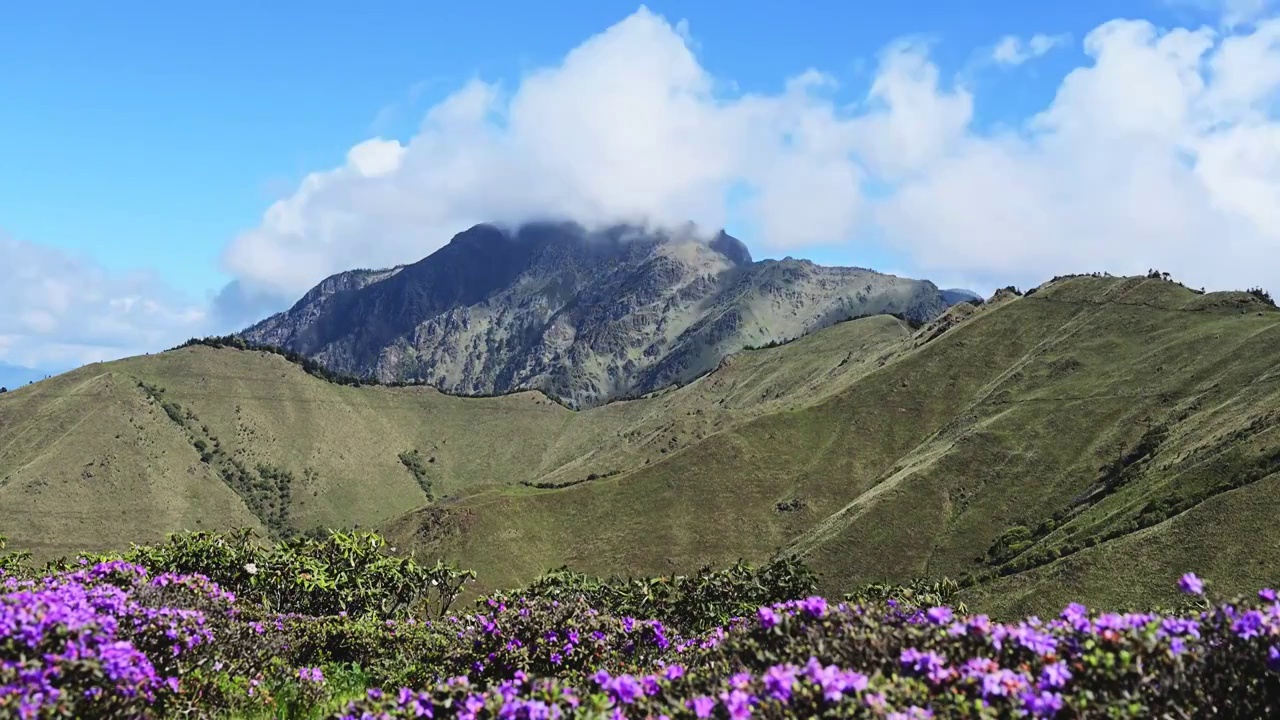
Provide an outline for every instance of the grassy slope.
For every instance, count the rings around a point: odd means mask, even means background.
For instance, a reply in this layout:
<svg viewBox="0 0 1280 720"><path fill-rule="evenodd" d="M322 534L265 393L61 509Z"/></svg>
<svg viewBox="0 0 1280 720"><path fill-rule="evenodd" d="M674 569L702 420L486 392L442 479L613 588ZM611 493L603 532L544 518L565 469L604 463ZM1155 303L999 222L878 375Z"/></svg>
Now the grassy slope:
<svg viewBox="0 0 1280 720"><path fill-rule="evenodd" d="M16 546L45 559L84 549L128 546L128 542L158 540L175 528L212 529L261 525L232 491L209 473L186 438L175 431L167 415L144 396L129 377L100 367L50 379L0 397L0 526Z"/></svg>
<svg viewBox="0 0 1280 720"><path fill-rule="evenodd" d="M0 397L0 531L41 557L156 539L168 531L264 524L222 480L218 470L234 459L255 476L259 464L288 472L287 501L271 496L269 512L284 504L293 529L377 524L428 502L421 486L399 460L400 453L417 449L436 498L484 494L498 487L525 493L519 482L568 482L642 466L719 429L788 402L812 401L820 391L834 391L866 368L850 351L872 357L906 337L908 331L892 318L869 318L780 348L740 354L713 379L650 398L574 414L534 392L495 398L455 398L427 388L354 388L325 383L273 354L196 347L87 367ZM196 443L222 450L210 463L202 463ZM140 381L157 389L153 398L138 385ZM161 407L163 402L178 411L175 419Z"/></svg>
<svg viewBox="0 0 1280 720"><path fill-rule="evenodd" d="M274 355L199 347L90 367L0 397L0 529L42 556L155 539L166 531L257 524L263 509L250 510L216 472L233 458L251 471L261 465L287 471L284 504L291 527L384 525L399 544L451 557L480 571L485 586L511 585L561 563L596 572L667 572L744 557L761 561L781 549L809 559L833 592L860 582L942 574L974 578L966 599L996 612L1050 611L1068 596L1118 606L1163 596L1176 573L1195 568L1230 591L1250 588L1280 571L1280 547L1263 531L1279 509L1270 490L1280 461L1279 314L1242 294L1197 295L1172 283L1142 279L1077 278L1053 283L1030 297L1003 300L963 318L967 305L914 334L887 316L841 324L779 348L740 353L711 374L677 390L574 414L533 392L488 399L456 399L425 388L352 388L323 383ZM432 504L397 456L417 449L438 501ZM194 444L216 442L222 453L206 465ZM560 489L534 489L521 483L577 483ZM151 399L139 380L163 390Z"/></svg>
<svg viewBox="0 0 1280 720"><path fill-rule="evenodd" d="M1243 503L1242 517L1219 512L1217 524L1195 519L1256 489L1225 487L1233 478L1262 479L1280 442L1274 429L1279 313L1264 309L1242 293L1198 296L1170 282L1079 278L1053 284L1033 296L1004 302L872 372L823 402L793 411L779 411L717 434L640 471L594 484L521 496L489 496L397 520L392 531L477 567L495 585L518 581L543 568L565 563L593 571L657 572L743 557L762 559L780 547L805 556L823 573L830 591L865 581L1020 570L1018 561L1044 553L1035 563L1051 562L1055 551L1096 578L1083 597L1110 604L1125 602L1127 593L1109 585L1097 557L1143 578L1144 595L1199 558L1176 550L1198 532L1232 547L1256 544L1247 528L1266 517L1264 505ZM1108 488L1100 468L1131 452L1149 428L1163 424L1169 429L1162 443ZM1033 532L1021 554L993 562L983 558L1001 534L1020 524ZM1034 581L1055 571L1053 565L1026 574L1023 609L1048 610L1057 602ZM1225 587L1248 588L1257 579L1228 560L1205 565ZM982 585L969 592L974 600L1004 609ZM799 512L779 512L776 503L799 498L807 504ZM1033 533L1057 512L1058 527ZM1170 507L1176 499L1194 502L1194 507ZM1172 512L1175 519L1143 529ZM1266 571L1280 565L1264 559Z"/></svg>

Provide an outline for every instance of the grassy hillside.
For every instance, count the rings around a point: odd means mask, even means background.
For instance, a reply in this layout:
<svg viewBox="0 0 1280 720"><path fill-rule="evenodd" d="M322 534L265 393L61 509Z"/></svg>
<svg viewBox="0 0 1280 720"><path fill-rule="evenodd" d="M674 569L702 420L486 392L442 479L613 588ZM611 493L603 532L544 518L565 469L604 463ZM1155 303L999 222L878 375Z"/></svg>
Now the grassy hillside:
<svg viewBox="0 0 1280 720"><path fill-rule="evenodd" d="M346 387L323 382L274 354L199 347L89 367L0 397L0 530L41 556L154 539L170 530L256 525L276 536L321 527L380 526L401 546L448 557L477 570L482 588L510 586L561 564L596 573L662 574L743 558L758 561L782 552L805 558L832 593L866 582L946 575L963 579L968 602L999 613L1051 612L1068 598L1116 606L1168 600L1175 576L1195 569L1226 590L1245 591L1280 576L1280 542L1265 531L1280 510L1273 491L1280 462L1280 313L1249 293L1200 294L1159 279L1078 277L1051 282L1023 298L1006 292L982 308L960 304L929 326L913 330L889 316L846 322L780 347L743 352L685 387L576 414L533 392L486 399L449 397L427 388Z"/></svg>
<svg viewBox="0 0 1280 720"><path fill-rule="evenodd" d="M638 471L606 481L527 496L489 495L400 518L392 530L480 569L496 583L516 581L531 569L566 563L596 572L687 570L700 563L766 557L779 547L805 558L823 573L827 590L923 575L966 576L971 600L998 609L1049 610L1060 601L1043 590L1068 571L1094 580L1077 598L1114 605L1163 595L1176 575L1194 565L1227 588L1250 588L1259 574L1280 572L1280 560L1250 528L1274 517L1254 483L1272 481L1280 446L1276 428L1280 313L1245 293L1198 295L1172 282L1086 277L1054 282L1028 297L1003 299L942 333L924 327L908 349L814 406L774 412L728 429ZM1226 555L1180 549L1187 544L1238 549ZM1000 589L1019 588L1020 599Z"/></svg>
<svg viewBox="0 0 1280 720"><path fill-rule="evenodd" d="M95 365L0 396L0 527L18 545L43 558L84 549L102 549L155 540L174 530L253 526L275 535L324 527L375 526L419 506L495 490L532 492L532 486L574 483L643 467L722 428L790 403L811 402L845 385L910 333L898 320L876 317L844 324L786 346L739 354L715 375L662 395L575 413L532 391L494 398L457 398L426 388L351 387L324 382L275 354L195 346L160 354Z"/></svg>

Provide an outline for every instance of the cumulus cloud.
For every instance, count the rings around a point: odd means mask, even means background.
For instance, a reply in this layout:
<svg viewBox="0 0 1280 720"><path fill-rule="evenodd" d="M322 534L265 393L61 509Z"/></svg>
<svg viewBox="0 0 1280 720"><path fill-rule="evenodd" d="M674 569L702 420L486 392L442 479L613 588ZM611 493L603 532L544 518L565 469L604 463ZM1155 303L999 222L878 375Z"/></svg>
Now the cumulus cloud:
<svg viewBox="0 0 1280 720"><path fill-rule="evenodd" d="M0 306L7 310L0 314L0 359L19 366L62 368L159 349L201 331L207 314L202 308L172 293L152 274L114 274L93 263L52 248L20 241L0 233L0 267L6 268L4 282L0 282Z"/></svg>
<svg viewBox="0 0 1280 720"><path fill-rule="evenodd" d="M746 212L760 224L765 245L786 247L847 238L859 220L862 171L850 161L855 127L828 98L831 80L817 72L801 73L776 95L746 95L728 99L716 95L717 82L698 62L684 31L644 8L570 52L560 64L528 74L513 91L477 79L429 110L418 134L406 143L376 138L355 146L342 167L306 177L295 194L272 205L260 226L236 238L225 254L225 267L250 288L294 296L328 273L360 265L387 265L419 259L472 223L560 216L590 224L627 220L669 224L693 221L710 228L725 224L728 191L743 188L751 199Z"/></svg>
<svg viewBox="0 0 1280 720"><path fill-rule="evenodd" d="M1028 61L1042 56L1055 48L1066 45L1070 42L1070 36L1065 34L1057 35L1038 34L1025 41L1017 35L1009 35L1002 38L992 50L992 58L997 64L1012 66L1020 65Z"/></svg>
<svg viewBox="0 0 1280 720"><path fill-rule="evenodd" d="M952 152L912 181L902 184L875 212L884 231L912 253L920 268L958 271L1033 282L1070 269L1133 273L1154 266L1194 283L1219 288L1280 284L1280 270L1266 261L1280 245L1280 127L1274 114L1280 81L1273 64L1280 59L1280 21L1272 20L1247 33L1222 37L1210 29L1162 31L1143 21L1112 21L1092 31L1083 44L1093 63L1068 74L1049 107L1016 130L988 136L970 132L952 148Z"/></svg>
<svg viewBox="0 0 1280 720"><path fill-rule="evenodd" d="M0 322L0 359L33 364L13 348L32 347L86 359L130 349L154 349L200 325L222 330L248 325L336 271L416 261L471 224L566 216L588 224L623 221L719 227L732 209L757 251L799 253L819 243L847 243L853 259L861 241L892 249L901 274L963 280L977 287L1036 283L1063 272L1166 270L1190 284L1219 289L1258 285L1280 290L1280 267L1270 261L1280 247L1280 19L1254 14L1245 25L1161 29L1140 19L1107 22L1086 35L1081 46L1087 60L1061 79L1050 102L1021 121L992 128L974 110L989 101L981 74L958 80L936 65L926 45L899 41L883 51L868 91L856 98L843 93L837 78L814 69L800 71L775 93L726 93L732 78L713 78L698 60L687 28L642 9L571 51L560 63L530 73L512 87L473 80L427 111L418 132L406 141L375 137L353 145L341 166L311 174L288 196L269 207L260 224L230 241L222 262L235 279L207 309L175 299L150 278L116 277L65 255L10 241L0 244L0 266L26 268L27 277L0 287L0 303L15 310ZM1018 63L1065 42L1062 37L1041 35L1001 42L994 56Z"/></svg>
<svg viewBox="0 0 1280 720"><path fill-rule="evenodd" d="M1206 286L1280 285L1280 272L1259 261L1275 248L1280 230L1280 132L1275 103L1280 80L1280 21L1260 20L1243 29L1180 28L1165 31L1143 21L1113 21L1094 29L1082 42L1089 61L1063 78L1051 104L1018 125L993 131L975 123L975 90L943 74L924 45L900 42L883 51L869 92L852 105L840 102L837 79L813 69L798 74L777 94L718 95L727 82L710 76L691 49L687 30L643 9L570 52L559 65L535 71L511 90L474 80L429 111L419 133L406 143L376 138L353 146L343 167L309 176L295 193L271 207L260 226L235 239L225 258L244 297L294 297L326 275L346 268L416 261L472 223L565 215L588 224L624 220L721 225L731 193L746 198L744 214L757 248L772 251L873 237L904 255L905 267L916 273L1028 282L1075 269L1139 272L1155 265ZM1062 34L1000 40L992 57L1016 65L1070 41Z"/></svg>

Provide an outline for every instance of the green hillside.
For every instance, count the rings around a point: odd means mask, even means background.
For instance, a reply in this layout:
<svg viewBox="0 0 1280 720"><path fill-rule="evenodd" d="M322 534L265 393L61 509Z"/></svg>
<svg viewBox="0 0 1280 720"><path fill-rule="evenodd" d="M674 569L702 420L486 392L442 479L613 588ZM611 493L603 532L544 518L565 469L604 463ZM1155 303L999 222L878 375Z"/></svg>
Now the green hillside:
<svg viewBox="0 0 1280 720"><path fill-rule="evenodd" d="M631 475L531 496L489 495L415 513L392 524L399 538L418 538L504 584L521 579L529 568L567 564L594 572L687 570L703 562L766 557L780 546L812 563L832 591L866 582L936 574L967 578L969 600L999 610L1050 610L1063 600L1049 590L1068 577L1088 579L1060 591L1090 602L1122 604L1164 596L1176 575L1192 566L1234 590L1280 574L1280 542L1254 530L1274 517L1264 492L1280 457L1277 385L1280 313L1245 293L1201 295L1162 280L1083 277L1052 283L1027 298L1005 298L941 334L928 327L918 333L915 346L814 406L775 412L717 434Z"/></svg>
<svg viewBox="0 0 1280 720"><path fill-rule="evenodd" d="M805 558L831 593L865 582L943 575L963 579L968 603L1000 613L1050 611L1069 599L1116 606L1167 600L1177 574L1193 568L1226 590L1244 590L1280 580L1280 540L1266 531L1280 512L1274 471L1280 468L1280 312L1248 293L1201 294L1159 279L1078 277L1052 282L1023 298L1005 292L982 308L960 305L919 330L884 316L846 322L779 347L742 352L684 388L575 413L534 392L491 398L455 398L427 388L348 387L324 382L274 354L199 346L93 366L0 396L0 530L41 557L157 539L167 531L252 525L276 536L326 527L379 526L400 546L476 568L482 587L510 586L563 563L588 572L662 574L743 558L760 561L780 551Z"/></svg>
<svg viewBox="0 0 1280 720"><path fill-rule="evenodd" d="M86 549L104 549L159 539L168 531L253 526L276 535L327 527L376 526L414 508L494 490L531 492L533 484L562 485L642 467L727 426L794 402L806 402L848 384L910 333L894 318L876 317L843 324L782 347L739 354L712 377L661 395L575 413L534 392L491 398L457 398L426 388L349 387L319 380L276 354L198 346L91 366L0 396L0 526L16 545L45 558Z"/></svg>

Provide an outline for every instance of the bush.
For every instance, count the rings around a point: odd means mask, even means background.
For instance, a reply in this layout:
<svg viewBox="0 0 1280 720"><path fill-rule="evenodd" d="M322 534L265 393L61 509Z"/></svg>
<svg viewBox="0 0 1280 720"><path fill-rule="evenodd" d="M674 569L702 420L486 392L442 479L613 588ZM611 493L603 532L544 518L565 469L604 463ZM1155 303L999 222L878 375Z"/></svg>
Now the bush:
<svg viewBox="0 0 1280 720"><path fill-rule="evenodd" d="M1247 290L1247 293L1260 300L1269 306L1274 308L1276 305L1270 293L1260 287L1254 287Z"/></svg>
<svg viewBox="0 0 1280 720"><path fill-rule="evenodd" d="M797 560L785 557L758 568L739 562L721 571L705 566L692 575L648 578L596 578L563 568L546 574L524 589L515 593L498 593L479 601L484 607L496 602L509 604L514 597L566 602L584 601L592 607L616 616L640 617L659 620L683 632L698 632L723 624L733 617L749 614L762 605L804 597L816 591L816 579L810 570Z"/></svg>
<svg viewBox="0 0 1280 720"><path fill-rule="evenodd" d="M1200 611L1184 615L1097 613L1072 604L1055 619L1000 624L980 615L966 617L942 606L908 612L887 602L831 605L819 597L772 605L691 639L662 645L636 621L626 635L609 626L610 638L630 637L634 654L616 653L616 639L603 650L587 650L592 662L544 666L532 660L526 670L468 673L392 693L375 692L333 717L352 718L387 712L391 717L479 717L620 717L893 717L940 718L1001 717L1271 717L1280 711L1280 650L1272 638L1280 632L1280 606L1270 590L1257 597L1210 606L1200 599ZM547 658L566 642L558 624L570 616L607 626L611 618L574 609L555 617L542 606L525 614L508 609L478 619L488 637L523 641L522 657ZM492 648L494 658L508 652L489 639L475 653ZM474 634L463 632L461 647L474 647ZM1198 581L1192 578L1183 582L1194 593Z"/></svg>
<svg viewBox="0 0 1280 720"><path fill-rule="evenodd" d="M337 534L308 545L253 546L249 534L177 536L161 546L129 551L160 566L199 568L245 591L238 598L203 574L160 571L122 560L76 560L41 574L7 559L0 605L0 717L371 717L494 718L731 718L1276 717L1280 709L1280 604L1274 591L1209 603L1201 581L1188 573L1180 582L1186 600L1172 612L1107 613L1070 605L1056 618L998 623L953 604L959 584L948 580L865 586L836 603L808 594L814 577L794 559L665 578L600 580L561 569L521 591L483 598L472 612L406 616L401 607L363 600L366 586L391 595L404 590L382 562L389 560L373 535ZM323 565L333 586L316 594L261 584L262 572L241 567L246 557L284 574ZM363 614L332 612L340 595ZM304 607L324 615L277 611Z"/></svg>
<svg viewBox="0 0 1280 720"><path fill-rule="evenodd" d="M376 534L363 532L333 532L321 537L298 537L272 545L262 544L250 530L225 533L196 532L171 535L167 542L156 546L137 546L120 556L122 560L146 566L157 572L202 573L237 595L242 603L267 612L323 616L344 613L355 617L370 615L383 619L444 615L474 574L440 562L431 567L418 565L413 559L387 554L385 540Z"/></svg>

